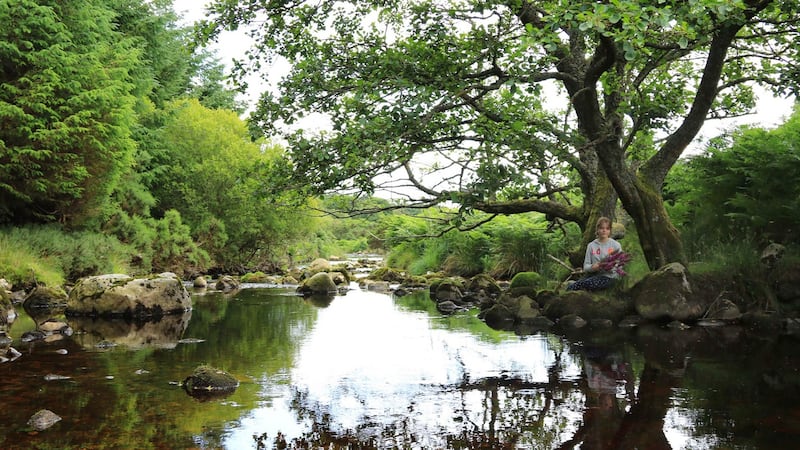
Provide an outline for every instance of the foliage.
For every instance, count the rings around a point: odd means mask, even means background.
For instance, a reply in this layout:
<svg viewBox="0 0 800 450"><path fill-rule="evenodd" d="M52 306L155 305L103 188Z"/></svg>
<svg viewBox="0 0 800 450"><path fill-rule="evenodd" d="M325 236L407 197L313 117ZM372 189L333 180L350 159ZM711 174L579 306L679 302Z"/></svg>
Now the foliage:
<svg viewBox="0 0 800 450"><path fill-rule="evenodd" d="M146 272L154 270L205 270L213 261L227 267L272 260L314 224L277 206L290 195L267 196L260 182L281 150L261 140L252 143L241 120L231 111L242 112L245 106L235 100L236 92L225 85L224 68L214 56L189 44L188 29L179 27L170 0L127 0L58 2L50 0L0 1L0 21L6 25L0 31L0 57L4 64L0 82L0 224L60 223L76 234L64 233L66 243L82 237L89 248L102 247L93 231L101 230L127 244L118 254L126 258L136 253L127 270ZM205 200L204 193L221 193L228 204L215 204L216 210L197 202L185 207L181 191L165 192L165 188L179 187L192 186L188 193ZM102 255L93 268L78 250L64 276L70 279L94 270L108 270ZM188 113L177 99L189 96L198 98ZM203 130L183 126L196 120ZM181 170L184 159L195 172ZM181 177L196 177L194 185Z"/></svg>
<svg viewBox="0 0 800 450"><path fill-rule="evenodd" d="M385 188L419 208L455 203L454 219L443 226L467 229L476 225L475 209L491 214L544 213L553 223L574 222L583 230L584 246L592 237L591 222L615 211L617 197L638 228L645 260L652 269L683 258L681 242L664 209L660 191L664 178L709 117L733 117L748 112L755 104L751 83L760 82L781 93L798 91L796 35L797 1L732 2L715 0L642 2L638 1L501 1L463 0L448 2L412 1L234 2L216 0L209 5L210 18L196 29L201 40L214 39L222 30L254 25L255 48L237 67L240 80L279 55L294 63L291 72L280 81L277 92L264 94L250 120L255 135L282 133L289 143L285 171L269 181L275 185L301 186L313 195L339 189L369 193ZM301 119L323 112L332 125L327 132L296 131Z"/></svg>
<svg viewBox="0 0 800 450"><path fill-rule="evenodd" d="M559 235L548 227L548 223L543 216L534 213L500 218L487 225L487 231L491 236L492 245L489 266L491 275L498 279L511 278L517 273L527 271L538 272L549 278L555 277L557 270L548 254L561 258L568 254L572 248L579 245L578 239L579 231L574 225L565 227Z"/></svg>
<svg viewBox="0 0 800 450"><path fill-rule="evenodd" d="M442 235L436 234L437 222L446 218L446 212L431 210L417 216L391 215L384 219L386 245L388 249L387 264L392 267L403 268L416 275L443 270L449 275L472 276L478 273L488 273L496 278L512 278L517 272L530 271L540 272L547 277L553 277L557 272L547 254L563 256L573 244L577 233L562 235L547 231L547 223L541 215L531 214L497 218L470 232L450 231Z"/></svg>
<svg viewBox="0 0 800 450"><path fill-rule="evenodd" d="M789 180L800 180L800 150L797 145L800 140L800 113L796 112L787 122L773 130L744 128L714 140L704 153L687 160L668 179L665 190L671 206L670 212L686 237L687 245L694 257L714 254L713 246L741 241L750 243L752 247L762 247L772 241L787 244L800 242L800 184Z"/></svg>
<svg viewBox="0 0 800 450"><path fill-rule="evenodd" d="M3 229L0 233L0 276L10 282L15 289L34 285L38 282L51 286L62 286L66 278L55 258L44 256L34 249L24 240L20 240L20 236L12 236L8 229Z"/></svg>
<svg viewBox="0 0 800 450"><path fill-rule="evenodd" d="M0 13L3 23L11 24L0 29L0 57L4 67L0 79L0 223L20 223L58 220L65 223L80 224L100 211L123 172L130 166L134 145L129 133L135 121L132 73L139 66L138 53L131 41L115 30L112 11L98 3L82 0L71 2L23 0L3 3Z"/></svg>
<svg viewBox="0 0 800 450"><path fill-rule="evenodd" d="M715 241L710 241L703 249L702 260L689 264L689 269L696 274L734 274L749 275L760 273L763 267L759 259L760 254L753 246L751 241L744 240L727 242Z"/></svg>
<svg viewBox="0 0 800 450"><path fill-rule="evenodd" d="M191 273L189 269L206 269L210 262L208 253L196 244L190 234L190 227L182 223L180 213L175 210L167 210L162 220L157 221L151 246L153 250L153 258L151 264L154 272L171 271L179 273Z"/></svg>
<svg viewBox="0 0 800 450"><path fill-rule="evenodd" d="M280 156L281 148L265 141L251 142L246 131L245 124L234 112L223 110L211 110L202 106L197 100L181 100L169 103L162 138L164 146L159 176L150 189L157 202L152 214L157 217L171 210L179 211L183 222L191 228L193 237L219 267L228 271L240 271L247 267L277 264L276 257L287 252L293 242L306 236L314 223L307 210L289 204L290 193L270 196L259 181L270 168L271 161Z"/></svg>
<svg viewBox="0 0 800 450"><path fill-rule="evenodd" d="M38 282L53 286L61 285L66 281L74 281L83 276L101 273L128 273L131 261L136 255L135 249L121 243L114 238L97 232L66 232L60 227L55 225L6 228L0 230L0 277L6 278L14 284L29 286Z"/></svg>

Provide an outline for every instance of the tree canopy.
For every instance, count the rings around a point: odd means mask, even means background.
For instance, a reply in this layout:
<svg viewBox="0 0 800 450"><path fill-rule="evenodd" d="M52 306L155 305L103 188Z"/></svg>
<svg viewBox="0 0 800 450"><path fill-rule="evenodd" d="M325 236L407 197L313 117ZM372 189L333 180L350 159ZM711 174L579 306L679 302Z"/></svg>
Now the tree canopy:
<svg viewBox="0 0 800 450"><path fill-rule="evenodd" d="M0 76L0 221L46 218L81 221L101 208L123 171L130 165L135 145L129 133L135 120L132 71L139 65L138 52L131 41L114 29L112 11L91 1L49 2L23 0L0 3L0 16L10 19L0 32L0 58L3 62Z"/></svg>
<svg viewBox="0 0 800 450"><path fill-rule="evenodd" d="M594 220L601 215L613 216L618 199L633 221L650 268L683 259L681 241L665 209L660 189L668 172L692 142L706 120L730 118L751 112L754 105L753 85L762 84L780 95L796 95L798 84L797 45L798 2L785 0L608 1L362 0L358 1L234 2L216 0L208 8L210 19L197 28L202 40L214 39L222 30L246 27L257 43L237 68L241 77L280 57L292 62L291 72L280 81L277 92L265 92L250 120L257 135L282 132L289 143L289 181L317 193L338 189L370 193L388 188L407 206L424 207L453 201L462 206L453 226L466 226L471 209L497 214L538 211L552 219L578 223L584 230L584 242L592 237ZM330 129L320 133L304 132L296 127L320 112L330 121Z"/></svg>

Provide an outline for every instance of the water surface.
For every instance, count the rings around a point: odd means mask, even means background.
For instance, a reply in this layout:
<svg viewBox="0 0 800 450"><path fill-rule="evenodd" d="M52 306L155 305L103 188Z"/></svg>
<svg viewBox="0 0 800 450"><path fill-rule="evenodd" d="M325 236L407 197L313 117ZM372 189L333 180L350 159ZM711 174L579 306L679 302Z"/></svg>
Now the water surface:
<svg viewBox="0 0 800 450"><path fill-rule="evenodd" d="M492 330L475 318L475 311L448 317L440 316L424 293L399 298L353 289L343 296L304 299L285 289L251 287L232 294L196 293L192 312L153 323L68 319L76 334L54 342L21 343L21 334L35 328L35 320L25 313L8 330L23 357L0 365L3 382L0 403L0 449L137 448L192 449L298 448L384 449L729 448L792 448L800 437L800 385L798 341L784 337L766 339L735 327L675 331L660 327L533 333ZM199 364L208 364L234 374L242 383L234 393L224 397L194 398L178 386ZM44 407L64 418L46 431L35 432L26 423L29 417Z"/></svg>

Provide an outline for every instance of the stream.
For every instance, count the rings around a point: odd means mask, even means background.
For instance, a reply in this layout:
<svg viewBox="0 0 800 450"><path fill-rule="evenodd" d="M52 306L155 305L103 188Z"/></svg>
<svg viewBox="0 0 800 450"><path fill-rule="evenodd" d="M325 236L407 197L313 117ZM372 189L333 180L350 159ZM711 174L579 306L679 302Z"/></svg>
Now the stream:
<svg viewBox="0 0 800 450"><path fill-rule="evenodd" d="M66 319L75 333L53 341L21 342L21 335L49 316L33 318L18 305L19 318L8 329L20 357L0 365L3 383L0 400L0 449L320 449L485 449L638 448L643 449L792 448L800 439L800 354L796 337L759 337L738 326L673 330L657 326L524 334L492 329L476 318L476 310L443 317L423 291L398 298L390 294L362 291L354 283L344 296L305 299L286 288L250 284L231 294L193 289L193 311L156 322L132 323L121 320ZM241 382L235 392L222 396L192 397L179 384L202 363L229 372ZM41 408L54 412L62 419L46 430L36 431L26 423Z"/></svg>

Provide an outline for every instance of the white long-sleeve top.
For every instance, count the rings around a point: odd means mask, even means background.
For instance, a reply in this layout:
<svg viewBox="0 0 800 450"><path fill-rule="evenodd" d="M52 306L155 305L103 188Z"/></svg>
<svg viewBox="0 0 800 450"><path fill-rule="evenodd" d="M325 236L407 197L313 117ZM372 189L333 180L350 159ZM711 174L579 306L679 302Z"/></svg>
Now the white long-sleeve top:
<svg viewBox="0 0 800 450"><path fill-rule="evenodd" d="M622 251L621 245L617 241L610 237L606 242L601 243L598 239L592 240L587 246L583 267L584 272L593 272L592 267L594 264L601 261L613 253ZM618 278L617 274L613 272L598 271L594 274L603 275L612 278Z"/></svg>

